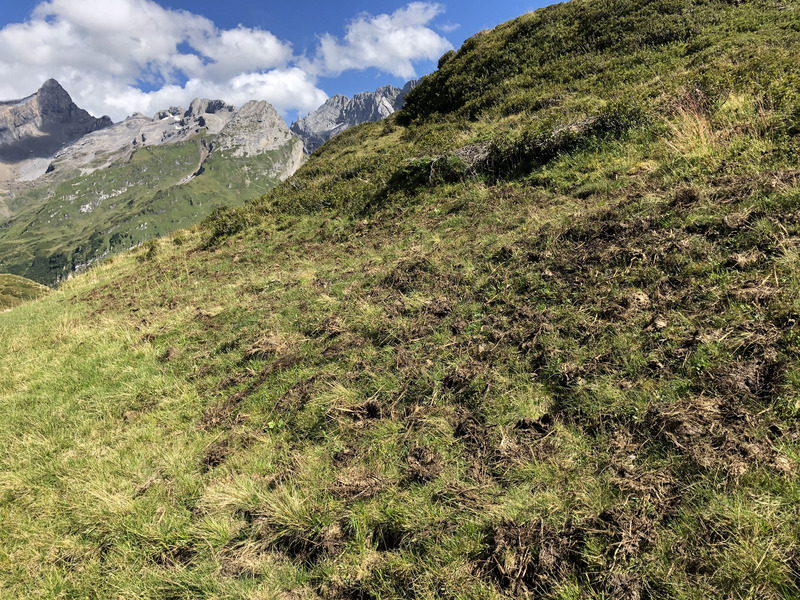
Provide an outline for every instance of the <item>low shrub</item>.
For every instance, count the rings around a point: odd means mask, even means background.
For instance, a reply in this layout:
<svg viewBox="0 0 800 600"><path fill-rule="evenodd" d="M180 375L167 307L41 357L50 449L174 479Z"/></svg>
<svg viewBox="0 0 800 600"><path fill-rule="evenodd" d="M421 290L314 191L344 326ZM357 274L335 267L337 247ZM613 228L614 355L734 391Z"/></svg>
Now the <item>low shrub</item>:
<svg viewBox="0 0 800 600"><path fill-rule="evenodd" d="M222 206L217 208L207 217L200 224L201 230L208 234L206 241L206 246L213 246L223 239L231 236L242 231L252 224L253 217L252 212L246 207L239 207L233 208L226 206Z"/></svg>

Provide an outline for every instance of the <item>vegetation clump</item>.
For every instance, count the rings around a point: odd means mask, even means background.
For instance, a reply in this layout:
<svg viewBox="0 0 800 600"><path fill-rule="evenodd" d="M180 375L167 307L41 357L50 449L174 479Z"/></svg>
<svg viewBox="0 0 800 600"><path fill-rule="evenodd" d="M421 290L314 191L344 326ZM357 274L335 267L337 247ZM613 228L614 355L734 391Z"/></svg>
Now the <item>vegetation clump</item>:
<svg viewBox="0 0 800 600"><path fill-rule="evenodd" d="M212 211L210 215L203 220L200 224L200 228L208 233L206 244L210 247L223 239L231 236L244 230L251 222L250 212L245 208L241 207L233 208L226 206L220 206Z"/></svg>

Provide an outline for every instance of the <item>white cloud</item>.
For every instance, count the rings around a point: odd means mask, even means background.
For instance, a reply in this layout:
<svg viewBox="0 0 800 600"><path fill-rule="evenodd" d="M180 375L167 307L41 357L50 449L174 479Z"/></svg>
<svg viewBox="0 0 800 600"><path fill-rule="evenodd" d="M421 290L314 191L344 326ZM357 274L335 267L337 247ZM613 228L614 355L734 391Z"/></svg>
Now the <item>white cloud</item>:
<svg viewBox="0 0 800 600"><path fill-rule="evenodd" d="M452 47L449 41L435 33L428 26L433 19L445 11L440 5L421 2L413 2L389 15L385 14L376 16L362 15L349 24L343 42L328 33L322 36L316 58L308 68L325 75L336 76L349 69L363 69L374 67L399 77L410 78L417 76L412 62L425 59L435 60Z"/></svg>
<svg viewBox="0 0 800 600"><path fill-rule="evenodd" d="M184 85L168 84L156 91L146 93L132 86L119 86L113 83L93 86L91 94L100 104L109 108L110 112L127 115L136 112L152 115L159 110L172 106L188 106L190 99L197 97L218 98L240 107L251 99L266 99L283 115L299 109L307 111L314 110L327 99L327 95L310 80L308 74L298 68L291 67L286 69L277 69L262 73L243 73L221 83L199 79L191 79Z"/></svg>
<svg viewBox="0 0 800 600"><path fill-rule="evenodd" d="M108 113L115 121L135 112L150 114L172 105L187 106L193 97L219 98L238 106L251 99L266 99L285 115L315 110L327 97L315 82L318 75L338 75L347 70L374 67L398 77L414 77L413 61L438 58L451 45L427 26L443 9L437 4L414 2L390 15L362 15L349 24L343 41L326 34L320 38L314 61L296 57L291 44L262 29L246 27L222 30L208 18L185 11L166 9L152 0L47 0L40 3L26 22L8 25L0 30L0 99L16 99L32 93L48 78L55 78L66 88L77 104L98 116Z"/></svg>
<svg viewBox="0 0 800 600"><path fill-rule="evenodd" d="M462 26L458 23L447 23L437 26L437 29L445 33L451 33L459 29Z"/></svg>

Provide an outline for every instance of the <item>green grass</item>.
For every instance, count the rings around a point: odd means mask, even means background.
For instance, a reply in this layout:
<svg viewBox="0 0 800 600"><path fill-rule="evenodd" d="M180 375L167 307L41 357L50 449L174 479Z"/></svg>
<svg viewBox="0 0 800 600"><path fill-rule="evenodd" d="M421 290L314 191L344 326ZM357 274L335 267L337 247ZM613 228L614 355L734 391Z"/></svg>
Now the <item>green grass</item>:
<svg viewBox="0 0 800 600"><path fill-rule="evenodd" d="M799 69L788 54L769 90L735 78L717 95L669 85L645 108L590 101L582 111L547 114L449 110L434 118L425 111L351 129L322 147L294 177L255 203L217 211L200 225L112 258L47 297L0 316L0 453L0 588L8 598L670 598L792 598L800 596L800 429L800 355L796 330L800 300L800 187L796 107L779 94ZM664 25L646 12L678 4L615 2L616 14L642 14L637 35L651 46L684 57L673 67L706 74L728 68L724 52L754 53L780 30L796 32L795 4L694 2L694 45L681 38L653 45ZM468 44L441 69L488 60L504 37L535 42L544 25L571 32L569 43L600 44L603 30L570 29L606 4L577 1L526 16ZM624 34L622 45L603 48L610 57L638 51ZM440 87L423 84L416 103L427 104ZM569 48L554 61L578 60ZM466 91L463 107L480 94Z"/></svg>
<svg viewBox="0 0 800 600"><path fill-rule="evenodd" d="M35 282L15 275L5 274L0 274L0 310L5 310L13 308L27 301L38 298L46 294L49 290L45 287Z"/></svg>

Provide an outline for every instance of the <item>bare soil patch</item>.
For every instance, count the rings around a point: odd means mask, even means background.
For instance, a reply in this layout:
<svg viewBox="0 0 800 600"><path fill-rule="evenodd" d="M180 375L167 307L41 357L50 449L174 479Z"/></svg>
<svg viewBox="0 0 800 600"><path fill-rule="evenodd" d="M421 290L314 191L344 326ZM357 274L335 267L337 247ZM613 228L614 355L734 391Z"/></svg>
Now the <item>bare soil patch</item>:
<svg viewBox="0 0 800 600"><path fill-rule="evenodd" d="M417 446L410 451L406 459L408 479L413 482L424 482L432 480L441 473L443 469L443 460L440 454L435 450L429 446Z"/></svg>
<svg viewBox="0 0 800 600"><path fill-rule="evenodd" d="M735 477L741 476L757 465L764 466L786 475L794 474L797 470L796 463L775 449L768 435L770 425L779 429L777 424L767 422L763 416L754 414L745 408L723 399L699 397L689 399L673 404L658 404L649 411L647 420L651 430L701 467L722 470Z"/></svg>
<svg viewBox="0 0 800 600"><path fill-rule="evenodd" d="M515 596L522 596L530 594L545 594L567 578L574 569L580 568L582 561L580 553L583 545L583 533L568 522L560 530L543 521L539 520L525 524L520 524L504 521L491 531L487 554L482 562L482 568L501 590Z"/></svg>

